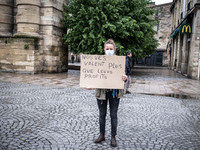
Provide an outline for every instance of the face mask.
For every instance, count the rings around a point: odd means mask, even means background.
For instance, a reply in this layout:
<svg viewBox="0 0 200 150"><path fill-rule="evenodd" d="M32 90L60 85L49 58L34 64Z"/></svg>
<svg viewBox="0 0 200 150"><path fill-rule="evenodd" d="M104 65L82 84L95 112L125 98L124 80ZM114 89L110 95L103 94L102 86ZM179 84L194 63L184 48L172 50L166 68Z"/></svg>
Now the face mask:
<svg viewBox="0 0 200 150"><path fill-rule="evenodd" d="M114 55L114 50L107 50L105 51L106 55L112 55L110 56Z"/></svg>

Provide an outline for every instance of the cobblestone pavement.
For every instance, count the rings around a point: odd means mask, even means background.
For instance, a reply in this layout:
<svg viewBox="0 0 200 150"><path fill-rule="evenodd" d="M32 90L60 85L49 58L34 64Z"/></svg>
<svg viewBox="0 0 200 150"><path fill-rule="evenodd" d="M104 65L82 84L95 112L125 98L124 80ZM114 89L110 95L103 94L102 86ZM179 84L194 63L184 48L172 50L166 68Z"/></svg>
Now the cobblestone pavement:
<svg viewBox="0 0 200 150"><path fill-rule="evenodd" d="M200 99L200 81L190 79L180 74L166 68L161 68L157 69L133 69L132 83L130 89L131 92L137 94L142 94L162 96L167 96L179 98L185 98ZM66 73L48 74L36 74L32 75L28 74L22 74L4 73L0 72L0 81L4 81L14 83L22 83L38 85L55 87L72 88L79 88L79 84L80 72L79 70L70 70Z"/></svg>
<svg viewBox="0 0 200 150"><path fill-rule="evenodd" d="M8 73L0 72L0 81L4 81L14 83L22 83L38 85L46 86L59 87L63 87L68 88L72 87L75 88L79 88L80 71L76 70L69 70L68 72L64 73L43 74L26 74Z"/></svg>
<svg viewBox="0 0 200 150"><path fill-rule="evenodd" d="M167 97L133 94L126 95L121 99L120 103L118 116L119 120L118 125L118 136L117 134L118 148L110 148L110 118L108 113L106 125L106 141L101 144L97 144L93 143L94 139L98 136L98 113L96 101L93 90L85 90L78 88L66 88L17 83L1 82L0 83L0 150L7 150L19 149L28 150L38 150L42 149L49 150L84 149L88 150L93 149L120 149L132 150L136 149L140 150L144 149L163 150L200 150L200 100L182 99Z"/></svg>
<svg viewBox="0 0 200 150"><path fill-rule="evenodd" d="M164 69L134 69L132 79L132 84L130 90L132 93L143 94L156 95L163 96L167 96L179 98L185 98L200 99L200 81L198 80L193 80L186 77L178 73L173 71L166 68L162 68Z"/></svg>

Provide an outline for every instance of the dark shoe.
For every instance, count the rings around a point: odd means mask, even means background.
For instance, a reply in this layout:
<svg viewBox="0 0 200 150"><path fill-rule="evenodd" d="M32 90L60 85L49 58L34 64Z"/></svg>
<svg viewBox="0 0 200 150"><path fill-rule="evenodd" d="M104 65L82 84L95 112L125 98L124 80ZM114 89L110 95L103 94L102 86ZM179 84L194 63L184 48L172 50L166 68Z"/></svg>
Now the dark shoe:
<svg viewBox="0 0 200 150"><path fill-rule="evenodd" d="M115 136L112 135L111 138L111 145L112 147L116 147L117 145L116 139Z"/></svg>
<svg viewBox="0 0 200 150"><path fill-rule="evenodd" d="M131 92L130 91L126 91L126 94L131 94Z"/></svg>
<svg viewBox="0 0 200 150"><path fill-rule="evenodd" d="M105 135L101 133L98 138L93 142L97 143L101 143L99 142L105 141Z"/></svg>

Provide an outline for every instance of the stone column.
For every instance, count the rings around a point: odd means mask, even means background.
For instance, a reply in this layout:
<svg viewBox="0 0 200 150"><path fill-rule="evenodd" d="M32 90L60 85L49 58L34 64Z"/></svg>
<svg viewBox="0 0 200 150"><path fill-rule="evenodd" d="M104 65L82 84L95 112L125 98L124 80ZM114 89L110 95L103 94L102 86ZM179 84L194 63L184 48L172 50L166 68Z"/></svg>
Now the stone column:
<svg viewBox="0 0 200 150"><path fill-rule="evenodd" d="M197 15L196 17L197 23L196 22L197 25L195 33L196 31L196 40L195 44L196 42L195 49L196 47L199 52L198 53L198 80L200 80L200 9L198 10L196 15ZM200 3L200 0L199 1Z"/></svg>
<svg viewBox="0 0 200 150"><path fill-rule="evenodd" d="M187 49L188 44L187 39L187 34L184 34L183 41L183 48L181 49L183 49L182 53L182 57L181 70L182 75L183 74L187 74L188 60L188 56L189 58L188 53L189 55L188 51L188 47Z"/></svg>
<svg viewBox="0 0 200 150"><path fill-rule="evenodd" d="M199 59L200 43L200 39L199 41L200 35L200 26L199 22L200 24L199 18L200 20L200 9L198 10L197 11L193 17L192 29L191 40L190 50L189 65L190 69L189 67L189 72L188 72L190 76L194 79L198 79L198 72Z"/></svg>
<svg viewBox="0 0 200 150"><path fill-rule="evenodd" d="M171 41L171 53L170 64L170 68L173 69L173 65L174 53L174 48L175 50L174 44L175 38L173 36L173 39Z"/></svg>
<svg viewBox="0 0 200 150"><path fill-rule="evenodd" d="M39 36L40 18L40 7L41 3L40 0L17 0L17 17L16 15L17 31L16 36L25 36L37 37Z"/></svg>
<svg viewBox="0 0 200 150"><path fill-rule="evenodd" d="M41 26L40 26L43 44L42 52L39 52L43 54L42 58L39 58L40 62L42 65L42 71L50 73L51 72L56 72L67 71L68 62L67 51L63 44L62 35L64 33L64 29L62 23L61 25L61 20L63 17L63 4L67 1L63 0L41 0Z"/></svg>
<svg viewBox="0 0 200 150"><path fill-rule="evenodd" d="M178 44L179 48L178 47L177 61L178 65L177 63L178 71L181 72L181 70L182 59L183 47L183 40L184 34L183 34L179 32L179 40Z"/></svg>
<svg viewBox="0 0 200 150"><path fill-rule="evenodd" d="M13 24L13 9L14 1L12 0L0 0L0 36L12 36Z"/></svg>
<svg viewBox="0 0 200 150"><path fill-rule="evenodd" d="M178 42L177 37L174 37L173 42L173 52L172 56L173 54L172 65L172 69L176 69L177 65L177 44ZM177 35L176 34L176 36L177 36Z"/></svg>
<svg viewBox="0 0 200 150"><path fill-rule="evenodd" d="M180 59L181 53L181 33L179 32L177 36L178 36L177 49L177 58L176 56L177 60L176 65L176 70L179 71L180 71L181 65L180 60L181 62L181 57Z"/></svg>

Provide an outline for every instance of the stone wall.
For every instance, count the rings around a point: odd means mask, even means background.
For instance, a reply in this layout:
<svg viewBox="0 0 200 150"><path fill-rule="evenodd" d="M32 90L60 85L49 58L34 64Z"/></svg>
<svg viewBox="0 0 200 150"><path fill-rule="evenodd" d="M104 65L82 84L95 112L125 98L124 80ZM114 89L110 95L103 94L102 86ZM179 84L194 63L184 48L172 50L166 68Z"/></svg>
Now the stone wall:
<svg viewBox="0 0 200 150"><path fill-rule="evenodd" d="M188 76L195 79L200 79L199 76L199 72L200 70L197 70L200 68L199 64L200 58L200 9L196 12L196 16L194 16L193 23L193 34L191 36L191 40L189 60L188 69Z"/></svg>
<svg viewBox="0 0 200 150"><path fill-rule="evenodd" d="M0 38L0 70L2 71L13 72L32 73L37 72L37 68L39 67L38 56L39 55L38 50L38 40L33 38Z"/></svg>
<svg viewBox="0 0 200 150"><path fill-rule="evenodd" d="M10 36L12 35L13 23L13 13L14 1L12 0L0 0L0 35L3 36Z"/></svg>
<svg viewBox="0 0 200 150"><path fill-rule="evenodd" d="M167 50L163 52L163 59L162 66L163 66L167 67L169 63L169 60Z"/></svg>
<svg viewBox="0 0 200 150"><path fill-rule="evenodd" d="M40 0L18 0L16 1L17 9L16 21L17 25L17 33L15 34L24 35L39 36L40 17Z"/></svg>
<svg viewBox="0 0 200 150"><path fill-rule="evenodd" d="M157 5L153 7L156 10L155 19L156 20L158 21L157 25L155 27L156 32L157 30L157 35L156 33L155 37L158 41L159 42L159 46L157 48L158 51L163 51L163 66L168 66L168 62L169 62L167 55L167 53L166 49L169 38L171 25L171 17L170 8L172 3L165 3L167 4Z"/></svg>
<svg viewBox="0 0 200 150"><path fill-rule="evenodd" d="M169 39L171 23L170 24L171 20L171 16L170 11L171 3L166 3L168 4L159 5L158 4L155 8L157 12L155 17L158 22L157 27L157 32L156 36L155 36L158 41L159 41L159 45L157 49L160 50L165 50Z"/></svg>
<svg viewBox="0 0 200 150"><path fill-rule="evenodd" d="M58 72L65 71L67 70L68 58L67 59L68 54L64 46L63 47L62 36L63 32L64 34L64 30L63 28L60 20L62 19L63 13L62 15L63 8L62 6L64 2L64 0L56 0L58 1L52 0L42 0L41 3L41 20L40 33L43 37L43 52L44 54L42 60L44 60L49 72Z"/></svg>
<svg viewBox="0 0 200 150"><path fill-rule="evenodd" d="M170 68L187 76L191 78L200 80L200 4L195 0L194 1L186 0L184 4L186 5L184 7L183 5L183 1L174 1L174 2L171 8L172 16L173 16L172 21L172 25L171 38L170 42L172 46L172 50L170 64ZM191 25L192 27L192 32L190 33L181 33L182 26L186 23Z"/></svg>
<svg viewBox="0 0 200 150"><path fill-rule="evenodd" d="M64 46L62 38L64 31L63 27L61 23L63 7L64 0L0 0L0 38L1 42L0 53L0 70L6 71L19 72L36 73L43 72L47 73L67 71L68 59L68 53ZM26 53L32 51L34 58L27 63L28 54L23 53L23 57L20 57L16 59L22 58L21 62L14 63L15 61L15 56L19 56L17 51L24 51L24 45L26 44L27 40L30 42L31 39L38 42L29 43L31 49L25 50ZM5 59L8 54L10 62ZM9 41L11 42L6 43L3 41ZM10 37L6 40L4 37ZM33 63L35 65L29 65ZM19 42L20 44L15 43ZM7 52L5 52L7 48Z"/></svg>

